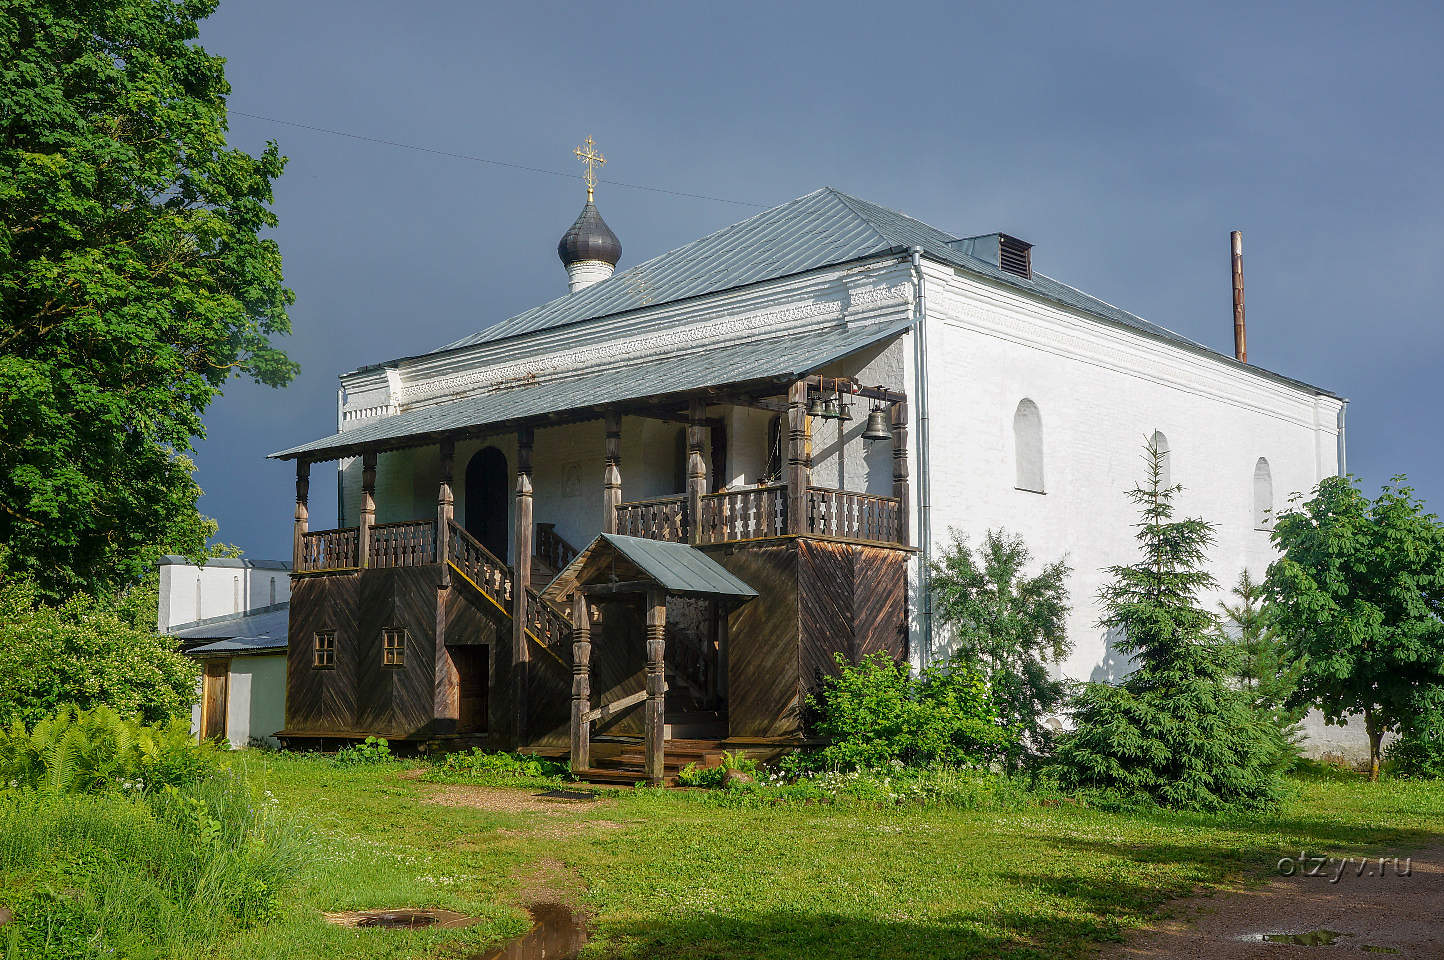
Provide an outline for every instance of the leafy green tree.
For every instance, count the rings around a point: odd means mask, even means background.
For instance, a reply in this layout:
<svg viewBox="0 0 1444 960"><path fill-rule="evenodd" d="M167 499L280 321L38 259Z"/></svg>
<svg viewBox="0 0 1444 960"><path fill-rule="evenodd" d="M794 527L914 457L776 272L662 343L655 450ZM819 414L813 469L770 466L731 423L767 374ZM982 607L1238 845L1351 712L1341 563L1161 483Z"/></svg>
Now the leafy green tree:
<svg viewBox="0 0 1444 960"><path fill-rule="evenodd" d="M1291 704L1317 704L1329 723L1338 723L1348 716L1362 714L1371 756L1371 779L1378 779L1382 738L1419 712L1444 684L1444 529L1400 476L1384 486L1376 500L1368 500L1351 477L1329 477L1320 482L1309 499L1277 516L1272 537L1282 556L1270 566L1265 582L1270 620L1287 642L1301 673Z"/></svg>
<svg viewBox="0 0 1444 960"><path fill-rule="evenodd" d="M1224 601L1219 605L1226 622L1221 639L1229 655L1229 674L1238 687L1248 694L1256 708L1272 718L1288 743L1294 743L1301 735L1299 725L1307 711L1307 707L1288 703L1298 684L1300 667L1288 659L1286 647L1273 628L1266 610L1264 585L1244 569L1231 591L1232 602Z"/></svg>
<svg viewBox="0 0 1444 960"><path fill-rule="evenodd" d="M954 661L982 671L1004 725L1023 732L1007 761L1015 769L1022 761L1025 746L1045 753L1052 734L1042 721L1062 708L1068 685L1050 674L1048 662L1058 663L1069 651L1065 622L1069 610L1066 578L1072 571L1064 559L1049 563L1030 576L1024 572L1033 559L1024 541L1001 530L987 530L976 556L964 537L954 532L952 543L932 569L936 614L951 631Z"/></svg>
<svg viewBox="0 0 1444 960"><path fill-rule="evenodd" d="M196 513L197 488L186 452L203 432L202 413L232 374L276 386L287 383L298 369L271 340L290 331L287 309L294 296L282 284L280 250L262 234L277 223L268 205L285 161L273 142L255 157L227 146L224 62L196 45L197 21L213 12L216 0L7 0L0 9L0 545L9 545L11 568L34 579L49 599L134 582L161 551L198 556L214 527Z"/></svg>
<svg viewBox="0 0 1444 960"><path fill-rule="evenodd" d="M125 717L156 724L187 713L195 698L198 673L195 663L177 651L174 639L155 633L153 595L140 586L118 598L98 598L76 593L60 605L39 604L34 584L11 578L0 583L0 727L19 721L30 726L69 704L83 710L106 705ZM148 613L149 623L139 622Z"/></svg>
<svg viewBox="0 0 1444 960"><path fill-rule="evenodd" d="M1099 591L1104 613L1099 626L1119 633L1118 647L1134 658L1138 668L1118 686L1090 682L1075 705L1075 729L1061 737L1057 755L1061 782L1069 788L1102 788L1130 798L1146 797L1165 806L1206 810L1229 806L1272 806L1278 802L1280 770L1286 756L1281 736L1269 720L1253 708L1247 695L1228 684L1225 649L1215 640L1216 618L1199 604L1199 594L1218 585L1203 566L1214 537L1212 525L1201 519L1174 520L1174 497L1183 488L1163 484L1163 455L1151 440L1146 446L1147 481L1127 493L1141 510L1136 537L1142 554L1136 563L1106 568L1112 580Z"/></svg>

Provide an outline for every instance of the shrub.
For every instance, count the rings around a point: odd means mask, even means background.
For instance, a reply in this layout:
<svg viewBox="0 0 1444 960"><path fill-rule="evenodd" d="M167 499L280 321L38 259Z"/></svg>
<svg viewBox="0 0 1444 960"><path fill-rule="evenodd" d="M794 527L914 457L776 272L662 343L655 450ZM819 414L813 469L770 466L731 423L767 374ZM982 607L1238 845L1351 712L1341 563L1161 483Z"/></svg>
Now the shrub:
<svg viewBox="0 0 1444 960"><path fill-rule="evenodd" d="M729 782L728 774L734 772L745 774L750 778L754 778L758 772L758 763L740 752L723 752L720 763L711 767L699 768L694 761L690 763L677 774L677 781L680 785L685 786L715 789L741 785L741 781L734 778Z"/></svg>
<svg viewBox="0 0 1444 960"><path fill-rule="evenodd" d="M198 671L194 663L177 651L174 641L138 624L133 598L124 595L112 602L80 594L55 607L41 604L33 584L12 579L0 583L0 727L19 722L32 726L69 703L83 709L106 704L126 716L154 724L187 713L195 697Z"/></svg>
<svg viewBox="0 0 1444 960"><path fill-rule="evenodd" d="M377 764L390 762L395 758L390 750L388 741L384 738L368 736L363 743L350 744L338 750L332 759L333 764L343 766Z"/></svg>
<svg viewBox="0 0 1444 960"><path fill-rule="evenodd" d="M1435 688L1416 697L1416 707L1409 721L1385 750L1390 772L1397 777L1444 779L1444 689Z"/></svg>
<svg viewBox="0 0 1444 960"><path fill-rule="evenodd" d="M878 652L853 665L841 654L836 654L839 674L823 678L821 694L811 702L819 714L814 730L830 743L813 758L816 767L845 771L882 768L898 763L916 766L939 764L970 766L989 764L1018 742L1018 731L1003 728L983 677L967 664L956 662L913 675L909 666Z"/></svg>
<svg viewBox="0 0 1444 960"><path fill-rule="evenodd" d="M446 755L428 771L426 779L431 781L507 785L532 785L547 786L559 784L569 777L569 767L566 761L550 759L535 755L504 752L488 752L478 747L468 752L459 752Z"/></svg>
<svg viewBox="0 0 1444 960"><path fill-rule="evenodd" d="M84 712L67 707L28 729L18 721L0 733L0 786L56 793L93 793L119 790L140 792L195 784L213 775L220 767L220 757L214 747L197 743L190 733L188 721L177 719L151 726L125 718L109 707L100 706Z"/></svg>

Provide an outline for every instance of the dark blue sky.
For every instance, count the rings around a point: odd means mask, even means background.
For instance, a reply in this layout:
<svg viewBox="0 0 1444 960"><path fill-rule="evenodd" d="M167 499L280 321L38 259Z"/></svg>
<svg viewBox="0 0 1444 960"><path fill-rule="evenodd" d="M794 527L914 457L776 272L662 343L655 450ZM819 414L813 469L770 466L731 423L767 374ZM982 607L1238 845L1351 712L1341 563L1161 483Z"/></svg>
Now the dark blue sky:
<svg viewBox="0 0 1444 960"><path fill-rule="evenodd" d="M773 205L827 183L961 235L1003 230L1033 242L1036 269L1225 352L1232 350L1228 230L1244 230L1250 360L1349 396L1349 466L1370 488L1403 471L1437 509L1444 497L1439 437L1444 239L1444 76L1436 58L1444 24L1439 7L1423 4L984 4L625 4L333 3L224 0L201 42L228 61L233 110L554 170L574 170L573 147L590 132L608 158L604 178ZM580 182L401 149L232 115L232 143L253 151L273 137L291 161L275 193L287 282L298 294L286 347L304 371L280 392L235 380L211 409L197 458L203 510L220 521L220 536L258 558L289 557L294 471L264 454L334 430L336 375L359 365L431 349L566 291L554 246L585 198ZM623 268L749 215L755 208L601 184L596 202L624 245ZM313 528L334 522L333 471L318 466L313 476Z"/></svg>

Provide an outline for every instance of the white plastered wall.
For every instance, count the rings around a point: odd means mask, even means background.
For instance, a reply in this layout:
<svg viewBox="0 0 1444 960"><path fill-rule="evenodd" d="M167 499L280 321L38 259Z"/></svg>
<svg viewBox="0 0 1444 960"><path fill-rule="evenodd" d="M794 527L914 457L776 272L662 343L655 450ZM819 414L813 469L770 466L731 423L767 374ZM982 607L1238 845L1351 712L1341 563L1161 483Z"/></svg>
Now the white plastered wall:
<svg viewBox="0 0 1444 960"><path fill-rule="evenodd" d="M1136 509L1124 492L1142 480L1144 439L1158 429L1168 440L1173 481L1186 487L1177 502L1180 516L1200 516L1218 525L1209 568L1226 590L1245 567L1258 576L1274 556L1267 531L1254 528L1252 476L1259 456L1269 459L1276 508L1336 470L1338 400L1257 374L1216 358L1098 322L947 271L932 270L928 285L933 553L946 548L952 527L976 542L988 528L1002 527L1023 537L1039 562L1069 555L1072 609L1067 626L1073 649L1060 672L1080 680L1117 680L1129 669L1097 624L1100 612L1096 597L1107 565L1133 561ZM1045 493L1016 490L1013 412L1024 397L1039 405L1043 426ZM939 634L937 654L946 655L946 642Z"/></svg>
<svg viewBox="0 0 1444 960"><path fill-rule="evenodd" d="M290 588L289 570L279 563L255 564L249 561L220 558L201 566L168 558L159 565L159 597L157 627L163 633L178 625L216 617L235 614L289 600Z"/></svg>

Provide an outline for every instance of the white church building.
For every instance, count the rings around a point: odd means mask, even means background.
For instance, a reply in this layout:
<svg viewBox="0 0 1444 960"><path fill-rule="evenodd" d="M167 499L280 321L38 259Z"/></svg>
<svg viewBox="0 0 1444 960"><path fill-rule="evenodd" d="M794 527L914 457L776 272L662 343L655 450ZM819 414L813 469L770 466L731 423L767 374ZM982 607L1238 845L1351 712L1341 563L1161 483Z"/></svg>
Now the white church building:
<svg viewBox="0 0 1444 960"><path fill-rule="evenodd" d="M1102 568L1135 559L1135 509L1123 492L1141 480L1146 439L1166 450L1170 480L1183 485L1179 511L1217 524L1210 571L1226 588L1244 568L1259 575L1271 560L1270 517L1291 496L1344 469L1344 398L1330 391L1225 355L1034 270L1032 245L1008 234L960 235L826 187L617 273L621 247L590 201L559 247L572 289L511 319L477 318L478 332L453 343L342 375L336 434L273 454L298 463L298 501L286 732L300 738L344 731L420 736L485 732L495 743L565 740L574 677L597 672L602 695L626 693L645 676L665 674L667 729L705 715L719 737L791 737L806 693L833 653L887 649L921 664L949 655L948 640L928 604L928 565L959 531L975 542L991 527L1021 535L1039 561L1069 557L1072 653L1057 669L1075 680L1118 680L1128 668L1097 624ZM588 578L571 569L579 552L602 533L687 544L760 593L747 603L667 586L667 653L624 665L577 661L574 610L560 602ZM341 474L338 530L310 531L307 504L312 464L335 461ZM588 657L642 626L594 585ZM376 671L399 642L425 659L423 674ZM401 582L407 568L431 570L423 587Z"/></svg>

